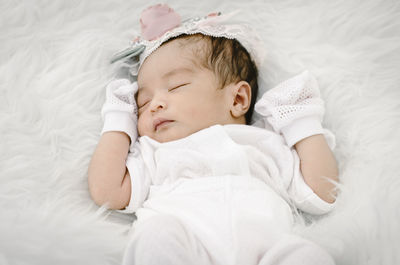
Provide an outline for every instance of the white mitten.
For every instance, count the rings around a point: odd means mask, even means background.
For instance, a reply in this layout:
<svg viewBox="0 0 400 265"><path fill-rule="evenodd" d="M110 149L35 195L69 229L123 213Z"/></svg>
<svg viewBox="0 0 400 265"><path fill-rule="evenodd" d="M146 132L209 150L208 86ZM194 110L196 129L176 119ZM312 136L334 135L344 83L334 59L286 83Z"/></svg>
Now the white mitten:
<svg viewBox="0 0 400 265"><path fill-rule="evenodd" d="M264 117L272 126L275 131L283 135L289 147L291 147L301 140L307 137L318 134L323 134L324 130L321 124L324 112L324 103L320 96L318 85L316 79L307 71L304 72L294 77L283 82L265 93L255 106L255 111Z"/></svg>
<svg viewBox="0 0 400 265"><path fill-rule="evenodd" d="M132 83L127 79L118 79L110 82L106 88L106 100L102 108L101 113L104 124L101 134L110 131L119 131L124 132L131 138L131 146L137 139L138 134L137 129L137 107L135 99L135 95L138 89L137 82Z"/></svg>

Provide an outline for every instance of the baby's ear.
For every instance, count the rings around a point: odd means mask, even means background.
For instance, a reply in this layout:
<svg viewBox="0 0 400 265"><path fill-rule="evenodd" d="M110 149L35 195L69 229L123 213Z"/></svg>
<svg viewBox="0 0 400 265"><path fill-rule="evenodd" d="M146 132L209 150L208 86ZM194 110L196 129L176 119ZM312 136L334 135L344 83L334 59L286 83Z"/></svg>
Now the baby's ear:
<svg viewBox="0 0 400 265"><path fill-rule="evenodd" d="M245 115L249 108L251 103L251 87L248 82L244 81L239 81L239 82L235 84L230 84L232 85L231 89L233 98L233 101L231 107L231 113L234 118L239 118Z"/></svg>

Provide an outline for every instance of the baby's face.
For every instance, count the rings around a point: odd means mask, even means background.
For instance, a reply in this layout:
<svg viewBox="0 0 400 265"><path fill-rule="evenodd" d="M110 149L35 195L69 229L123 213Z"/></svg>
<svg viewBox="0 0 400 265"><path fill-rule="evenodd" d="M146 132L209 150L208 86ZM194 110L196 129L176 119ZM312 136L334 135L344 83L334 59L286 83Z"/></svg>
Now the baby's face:
<svg viewBox="0 0 400 265"><path fill-rule="evenodd" d="M140 136L147 136L159 142L166 142L179 139L190 135L200 130L216 124L225 124L232 123L230 108L232 101L229 88L219 89L216 77L212 71L199 66L195 62L199 58L194 58L193 48L200 44L186 42L183 40L177 39L163 45L150 55L143 64L138 75L138 88L137 103L139 108L138 129Z"/></svg>

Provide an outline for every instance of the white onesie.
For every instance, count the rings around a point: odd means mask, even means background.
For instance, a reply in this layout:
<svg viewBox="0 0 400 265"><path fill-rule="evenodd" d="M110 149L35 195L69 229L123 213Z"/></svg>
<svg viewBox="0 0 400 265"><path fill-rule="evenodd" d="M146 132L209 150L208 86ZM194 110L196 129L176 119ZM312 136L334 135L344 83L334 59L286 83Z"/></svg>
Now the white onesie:
<svg viewBox="0 0 400 265"><path fill-rule="evenodd" d="M329 212L333 206L320 199L304 181L299 168L299 158L294 148L289 148L281 135L269 130L253 126L233 125L217 125L207 128L182 139L165 143L159 143L147 137L140 137L125 162L131 176L132 190L130 203L123 212L131 213L135 212L137 217L133 227L133 235L146 228L146 223L153 223L159 216L159 226L169 229L169 220L176 220L190 236L190 243L181 244L196 244L194 254L203 257L196 257L197 264L217 264L221 265L240 264L258 264L265 253L272 249L282 236L289 233L293 224L293 214L290 204L310 214L323 214ZM132 263L134 253L126 253L124 264ZM150 245L157 249L156 241ZM153 231L164 231L163 228L158 228ZM178 264L178 258L171 264ZM159 264L168 264L161 260ZM333 139L327 139L329 144Z"/></svg>

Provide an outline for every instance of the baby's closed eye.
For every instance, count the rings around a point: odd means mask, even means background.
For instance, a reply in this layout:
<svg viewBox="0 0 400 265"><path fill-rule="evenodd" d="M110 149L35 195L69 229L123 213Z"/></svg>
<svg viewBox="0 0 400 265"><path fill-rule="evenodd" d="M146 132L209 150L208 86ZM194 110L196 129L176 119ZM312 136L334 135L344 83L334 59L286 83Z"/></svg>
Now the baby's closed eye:
<svg viewBox="0 0 400 265"><path fill-rule="evenodd" d="M167 90L169 91L169 92L174 90L185 86L191 84L189 83L184 83L177 85L173 86Z"/></svg>
<svg viewBox="0 0 400 265"><path fill-rule="evenodd" d="M139 110L141 108L142 108L147 105L150 101L151 100L148 100L142 103L138 103Z"/></svg>
<svg viewBox="0 0 400 265"><path fill-rule="evenodd" d="M144 91L139 91L138 95L137 93L136 102L139 109L143 107L148 104L151 100L151 98L149 94ZM140 93L141 92L143 93Z"/></svg>
<svg viewBox="0 0 400 265"><path fill-rule="evenodd" d="M148 106L151 101L151 98L146 96L147 97L139 97L138 96L137 103L139 114Z"/></svg>

